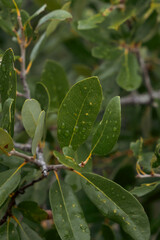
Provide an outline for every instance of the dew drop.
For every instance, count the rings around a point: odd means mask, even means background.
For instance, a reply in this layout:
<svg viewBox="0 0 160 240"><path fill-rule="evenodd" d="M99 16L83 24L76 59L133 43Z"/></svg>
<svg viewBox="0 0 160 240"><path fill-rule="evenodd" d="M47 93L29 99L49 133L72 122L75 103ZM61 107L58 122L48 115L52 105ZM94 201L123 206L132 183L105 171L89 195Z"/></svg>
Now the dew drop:
<svg viewBox="0 0 160 240"><path fill-rule="evenodd" d="M65 123L62 123L61 127L64 129L65 127Z"/></svg>
<svg viewBox="0 0 160 240"><path fill-rule="evenodd" d="M108 122L108 120L106 120L106 125Z"/></svg>
<svg viewBox="0 0 160 240"><path fill-rule="evenodd" d="M10 78L12 75L12 73L10 71L9 74Z"/></svg>
<svg viewBox="0 0 160 240"><path fill-rule="evenodd" d="M84 89L87 90L87 87L85 85Z"/></svg>
<svg viewBox="0 0 160 240"><path fill-rule="evenodd" d="M86 138L86 136L84 134L82 138L83 138L84 141Z"/></svg>
<svg viewBox="0 0 160 240"><path fill-rule="evenodd" d="M58 134L62 133L61 132L61 129L58 129Z"/></svg>
<svg viewBox="0 0 160 240"><path fill-rule="evenodd" d="M122 196L122 199L125 200L127 198L124 196Z"/></svg>
<svg viewBox="0 0 160 240"><path fill-rule="evenodd" d="M112 137L114 138L115 136L113 133Z"/></svg>
<svg viewBox="0 0 160 240"><path fill-rule="evenodd" d="M93 104L94 103L90 102L89 105L92 106Z"/></svg>
<svg viewBox="0 0 160 240"><path fill-rule="evenodd" d="M63 105L64 109L66 106L65 102Z"/></svg>
<svg viewBox="0 0 160 240"><path fill-rule="evenodd" d="M87 116L90 114L86 113L84 114Z"/></svg>
<svg viewBox="0 0 160 240"><path fill-rule="evenodd" d="M5 71L5 65L3 65L5 64L1 65L2 71Z"/></svg>
<svg viewBox="0 0 160 240"><path fill-rule="evenodd" d="M118 129L115 127L114 126L113 131L116 131Z"/></svg>
<svg viewBox="0 0 160 240"><path fill-rule="evenodd" d="M62 205L60 203L60 208L62 208Z"/></svg>
<svg viewBox="0 0 160 240"><path fill-rule="evenodd" d="M109 136L107 136L107 139L109 139Z"/></svg>
<svg viewBox="0 0 160 240"><path fill-rule="evenodd" d="M82 124L85 124L85 121L82 121Z"/></svg>
<svg viewBox="0 0 160 240"><path fill-rule="evenodd" d="M76 205L74 204L72 204L73 209Z"/></svg>
<svg viewBox="0 0 160 240"><path fill-rule="evenodd" d="M69 136L69 130L67 130L66 129L65 134L66 137Z"/></svg>
<svg viewBox="0 0 160 240"><path fill-rule="evenodd" d="M115 213L117 213L117 210L115 209L112 211Z"/></svg>

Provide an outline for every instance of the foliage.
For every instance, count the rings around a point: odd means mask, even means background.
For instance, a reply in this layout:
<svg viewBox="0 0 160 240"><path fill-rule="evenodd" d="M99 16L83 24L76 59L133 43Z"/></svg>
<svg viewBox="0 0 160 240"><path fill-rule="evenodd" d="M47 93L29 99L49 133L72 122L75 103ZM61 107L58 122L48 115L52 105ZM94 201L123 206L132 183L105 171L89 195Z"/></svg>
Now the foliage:
<svg viewBox="0 0 160 240"><path fill-rule="evenodd" d="M0 239L41 239L84 240L94 239L99 240L126 239L144 240L159 239L159 211L156 206L159 202L160 168L160 154L159 127L160 113L159 109L160 101L159 78L160 0L99 0L82 0L62 1L37 0L33 1L21 0L0 0L0 7L0 167Z"/></svg>

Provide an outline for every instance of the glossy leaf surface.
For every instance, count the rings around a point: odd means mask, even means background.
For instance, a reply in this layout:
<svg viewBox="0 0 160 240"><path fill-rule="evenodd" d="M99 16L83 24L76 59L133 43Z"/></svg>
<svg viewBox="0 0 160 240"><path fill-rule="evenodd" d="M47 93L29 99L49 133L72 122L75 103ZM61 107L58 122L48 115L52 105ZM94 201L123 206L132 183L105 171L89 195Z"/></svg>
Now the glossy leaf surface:
<svg viewBox="0 0 160 240"><path fill-rule="evenodd" d="M121 115L120 98L118 97L114 97L109 103L105 111L103 118L98 127L93 137L92 144L92 152L99 155L105 155L110 152L117 141L118 138L120 133L121 121Z"/></svg>
<svg viewBox="0 0 160 240"><path fill-rule="evenodd" d="M71 187L61 181L56 181L51 187L49 196L50 198L50 202L56 227L59 234L62 240L89 240L90 236L89 229L84 217L83 212L78 201L71 188Z"/></svg>
<svg viewBox="0 0 160 240"><path fill-rule="evenodd" d="M36 240L42 240L42 238L34 231L27 225L28 224L23 223L19 226L18 225L18 230L20 237L20 239L27 240L33 239Z"/></svg>
<svg viewBox="0 0 160 240"><path fill-rule="evenodd" d="M108 179L98 175L91 173L83 173L82 177L82 181L83 187L87 195L90 199L99 209L102 213L110 219L120 224L124 231L128 233L133 239L138 240L145 240L143 239L150 240L150 230L148 219L146 214L143 208L139 202L128 192L119 185Z"/></svg>
<svg viewBox="0 0 160 240"><path fill-rule="evenodd" d="M91 129L98 114L100 108L102 97L102 92L101 87L99 81L97 77L91 77L78 82L74 85L67 94L62 103L59 110L58 117L58 137L61 147L72 145L73 150L76 150L80 144L81 144L86 140L90 133Z"/></svg>

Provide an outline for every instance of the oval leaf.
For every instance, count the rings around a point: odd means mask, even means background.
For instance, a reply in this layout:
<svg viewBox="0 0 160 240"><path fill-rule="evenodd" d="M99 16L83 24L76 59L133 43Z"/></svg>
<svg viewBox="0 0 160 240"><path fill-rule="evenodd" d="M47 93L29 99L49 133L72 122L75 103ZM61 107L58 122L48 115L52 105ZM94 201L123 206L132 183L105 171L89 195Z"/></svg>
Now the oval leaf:
<svg viewBox="0 0 160 240"><path fill-rule="evenodd" d="M50 98L48 90L46 86L41 82L40 82L36 84L35 95L35 97L41 105L41 109L45 111L46 113L47 111L49 106Z"/></svg>
<svg viewBox="0 0 160 240"><path fill-rule="evenodd" d="M67 240L65 239L72 240L89 240L90 238L89 230L83 214L83 212L78 201L71 188L71 187L64 183L59 181L55 181L51 187L49 196L55 224L58 232L62 240Z"/></svg>
<svg viewBox="0 0 160 240"><path fill-rule="evenodd" d="M68 12L64 10L55 10L51 12L46 15L39 20L37 27L38 28L45 23L49 21L54 19L63 21L63 20L67 19L71 19L72 17L72 15Z"/></svg>
<svg viewBox="0 0 160 240"><path fill-rule="evenodd" d="M27 99L24 103L22 109L21 116L22 114L22 121L25 129L28 134L31 138L33 138L35 133L38 122L39 114L40 116L41 109L40 105L38 101L34 99Z"/></svg>
<svg viewBox="0 0 160 240"><path fill-rule="evenodd" d="M16 171L16 169L11 169L13 170L8 170L1 173L0 174L0 206L2 205L9 196L16 188L18 185L20 181L20 175L19 171Z"/></svg>
<svg viewBox="0 0 160 240"><path fill-rule="evenodd" d="M62 103L59 110L58 117L58 137L61 147L67 146L71 146L75 150L86 140L89 135L100 108L102 97L102 92L101 87L99 81L97 77L91 77L78 82L74 85L67 94Z"/></svg>
<svg viewBox="0 0 160 240"><path fill-rule="evenodd" d="M32 143L32 154L35 155L36 153L36 149L42 138L44 129L45 117L45 111L41 111L41 112L38 119L37 125L34 136Z"/></svg>
<svg viewBox="0 0 160 240"><path fill-rule="evenodd" d="M13 141L9 134L4 130L1 128L0 129L0 154L5 154L3 153L10 152L12 150L14 145L13 146Z"/></svg>
<svg viewBox="0 0 160 240"><path fill-rule="evenodd" d="M93 137L92 145L92 149L91 152L92 152L99 155L105 155L109 153L112 149L115 144L116 143L120 133L121 121L121 115L120 98L118 97L114 97L109 103L105 111L103 118L98 127L98 128Z"/></svg>
<svg viewBox="0 0 160 240"><path fill-rule="evenodd" d="M110 219L120 224L124 231L128 233L133 239L138 240L149 240L150 236L150 228L147 216L144 211L143 207L141 205L129 192L124 189L119 185L110 180L98 175L91 173L83 173L83 175L79 173L83 178L82 181L83 187L87 195L90 199L97 207L102 213Z"/></svg>
<svg viewBox="0 0 160 240"><path fill-rule="evenodd" d="M42 75L42 82L46 87L48 90L50 98L50 104L49 111L54 111L58 109L68 90L69 90L69 86L66 74L63 68L57 62L50 60L48 60L45 65Z"/></svg>
<svg viewBox="0 0 160 240"><path fill-rule="evenodd" d="M138 63L135 55L131 54L132 53L125 52L125 53L122 60L122 66L120 70L119 74L117 78L117 81L118 85L127 91L132 91L138 88L140 85L142 81L142 79L140 75L137 73L140 71Z"/></svg>

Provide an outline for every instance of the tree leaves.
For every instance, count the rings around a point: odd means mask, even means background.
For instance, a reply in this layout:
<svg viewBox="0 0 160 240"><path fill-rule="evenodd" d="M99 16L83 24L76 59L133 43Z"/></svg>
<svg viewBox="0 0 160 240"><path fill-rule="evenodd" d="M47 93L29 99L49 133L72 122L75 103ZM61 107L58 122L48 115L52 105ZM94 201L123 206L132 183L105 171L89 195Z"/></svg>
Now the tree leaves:
<svg viewBox="0 0 160 240"><path fill-rule="evenodd" d="M66 94L69 89L69 86L66 74L64 70L61 66L61 65L54 61L50 60L48 60L45 65L42 75L42 84L44 84L48 90L50 98L50 102L49 111L54 111L58 109L62 101Z"/></svg>
<svg viewBox="0 0 160 240"><path fill-rule="evenodd" d="M101 59L112 60L110 61L115 60L124 52L117 47L115 47L111 45L99 45L101 46L94 47L92 50L92 54L95 58L96 57Z"/></svg>
<svg viewBox="0 0 160 240"><path fill-rule="evenodd" d="M16 170L18 169L13 169L5 171L1 173L0 174L0 206L2 205L9 196L9 194L10 194L15 190L19 183L21 178L20 177L19 171Z"/></svg>
<svg viewBox="0 0 160 240"><path fill-rule="evenodd" d="M10 223L6 223L1 226L0 227L0 239L5 240L19 240L19 236L17 230L14 225L15 224Z"/></svg>
<svg viewBox="0 0 160 240"><path fill-rule="evenodd" d="M40 104L34 99L27 99L24 103L23 105L21 115L22 113L22 121L26 131L31 138L33 138L35 133L38 122L38 120L41 110Z"/></svg>
<svg viewBox="0 0 160 240"><path fill-rule="evenodd" d="M132 91L136 89L140 86L142 80L139 74L137 73L140 71L138 63L136 57L131 53L125 52L125 53L122 60L122 66L120 70L119 74L117 78L117 84L121 87L127 91Z"/></svg>
<svg viewBox="0 0 160 240"><path fill-rule="evenodd" d="M72 15L68 12L64 10L55 10L51 12L46 15L40 19L38 23L37 28L41 28L39 27L49 21L54 19L63 21L63 20L67 19L71 19L72 17Z"/></svg>
<svg viewBox="0 0 160 240"><path fill-rule="evenodd" d="M86 222L84 218L83 212L78 201L71 188L66 184L58 180L58 181L54 182L50 189L50 195L49 193L51 207L52 209L55 224L58 232L62 240L89 240L90 238L89 230Z"/></svg>
<svg viewBox="0 0 160 240"><path fill-rule="evenodd" d="M13 148L14 144L13 146L13 141L9 134L4 130L1 128L0 129L0 154L2 154L10 152Z"/></svg>
<svg viewBox="0 0 160 240"><path fill-rule="evenodd" d="M36 153L36 149L39 143L40 142L43 135L44 128L45 118L45 111L41 111L40 115L39 116L35 132L34 137L32 143L32 154L35 155Z"/></svg>
<svg viewBox="0 0 160 240"><path fill-rule="evenodd" d="M8 49L4 54L2 60L2 62L0 68L0 92L1 96L2 108L3 108L5 101L9 98L15 99L14 100L14 102L12 104L12 112L11 123L11 127L10 132L11 136L13 136L14 116L15 109L16 93L16 88L17 82L16 75L13 64L14 62L14 57L12 49Z"/></svg>
<svg viewBox="0 0 160 240"><path fill-rule="evenodd" d="M121 121L121 115L120 98L118 97L114 97L109 103L105 111L103 118L98 127L93 137L92 144L92 148L91 152L92 152L99 155L105 155L110 152L117 141L118 138L120 133Z"/></svg>
<svg viewBox="0 0 160 240"><path fill-rule="evenodd" d="M95 174L91 173L83 173L83 175L79 174L82 178L83 187L87 195L90 199L105 216L114 221L119 223L126 233L127 232L134 240L145 240L143 239L149 240L150 236L149 225L148 219L141 204L127 191L117 184L110 180Z"/></svg>
<svg viewBox="0 0 160 240"><path fill-rule="evenodd" d="M41 111L41 109L40 105L38 101L34 99L27 99L24 104L22 108L22 121L26 131L31 138L33 138L32 145L32 154L35 155L36 153L36 148L41 140L41 139L43 135L45 119L45 110Z"/></svg>
<svg viewBox="0 0 160 240"><path fill-rule="evenodd" d="M8 98L4 103L2 114L1 120L1 124L0 124L3 129L7 130L8 133L12 136L14 132L14 99L10 98Z"/></svg>
<svg viewBox="0 0 160 240"><path fill-rule="evenodd" d="M91 129L99 111L102 98L102 92L101 87L99 81L97 77L91 77L78 82L74 85L67 94L62 103L59 110L58 117L58 139L60 143L61 147L72 145L73 150L76 150L80 144L81 144L86 140L90 133Z"/></svg>
<svg viewBox="0 0 160 240"><path fill-rule="evenodd" d="M35 93L35 97L41 105L42 111L43 109L46 113L49 107L50 102L50 98L49 93L47 88L42 82L38 82L36 85Z"/></svg>

